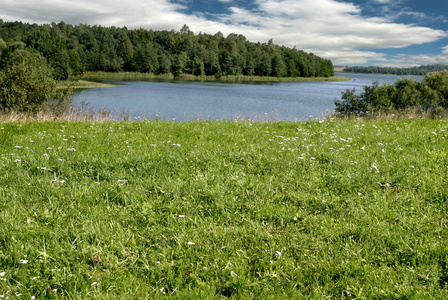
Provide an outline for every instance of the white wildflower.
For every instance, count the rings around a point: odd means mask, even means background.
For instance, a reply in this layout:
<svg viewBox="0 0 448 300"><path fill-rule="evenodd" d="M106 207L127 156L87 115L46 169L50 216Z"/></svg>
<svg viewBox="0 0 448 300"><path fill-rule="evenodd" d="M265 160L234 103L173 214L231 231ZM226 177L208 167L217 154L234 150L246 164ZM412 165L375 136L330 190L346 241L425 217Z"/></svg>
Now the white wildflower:
<svg viewBox="0 0 448 300"><path fill-rule="evenodd" d="M27 264L29 261L25 259L21 259L20 262L23 264Z"/></svg>
<svg viewBox="0 0 448 300"><path fill-rule="evenodd" d="M6 272L1 272L0 275L0 277L2 277L6 275Z"/></svg>
<svg viewBox="0 0 448 300"><path fill-rule="evenodd" d="M195 245L195 243L190 241L186 244L191 245Z"/></svg>

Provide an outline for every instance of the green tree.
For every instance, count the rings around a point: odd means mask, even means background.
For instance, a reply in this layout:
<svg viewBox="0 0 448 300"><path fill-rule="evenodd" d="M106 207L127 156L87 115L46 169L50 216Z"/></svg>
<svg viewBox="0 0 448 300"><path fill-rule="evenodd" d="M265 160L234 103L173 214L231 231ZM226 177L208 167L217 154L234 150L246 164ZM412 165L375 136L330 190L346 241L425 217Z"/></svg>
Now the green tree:
<svg viewBox="0 0 448 300"><path fill-rule="evenodd" d="M4 112L10 112L14 111L23 112L35 112L46 107L50 107L54 109L64 109L70 102L68 92L56 89L56 83L52 76L52 70L48 65L45 58L36 53L32 53L22 50L18 50L11 55L8 66L3 74L0 75L0 110Z"/></svg>
<svg viewBox="0 0 448 300"><path fill-rule="evenodd" d="M278 53L275 53L273 58L272 61L272 76L281 77L285 76L287 74L286 65L284 61L282 56Z"/></svg>
<svg viewBox="0 0 448 300"><path fill-rule="evenodd" d="M52 68L53 72L53 75L54 79L59 80L65 80L69 79L72 75L72 69L70 65L70 58L66 50L60 50L57 51L50 56L51 58L50 64Z"/></svg>
<svg viewBox="0 0 448 300"><path fill-rule="evenodd" d="M422 83L434 91L437 96L439 104L442 108L448 109L448 69L443 71L434 73L430 73L425 76Z"/></svg>
<svg viewBox="0 0 448 300"><path fill-rule="evenodd" d="M171 67L171 61L167 55L161 51L158 54L157 58L158 60L158 66L157 73L160 74L165 74L170 73Z"/></svg>
<svg viewBox="0 0 448 300"><path fill-rule="evenodd" d="M124 61L128 61L132 59L134 54L134 50L133 45L128 36L124 30L120 30L118 33L117 40L117 54L121 57L122 57Z"/></svg>
<svg viewBox="0 0 448 300"><path fill-rule="evenodd" d="M187 56L185 52L181 52L180 54L176 55L174 55L174 58L171 67L172 72L175 77L177 77L181 74L185 72L185 69L188 62L188 60Z"/></svg>
<svg viewBox="0 0 448 300"><path fill-rule="evenodd" d="M191 62L192 75L203 76L205 75L204 64L202 60L199 57L195 56Z"/></svg>

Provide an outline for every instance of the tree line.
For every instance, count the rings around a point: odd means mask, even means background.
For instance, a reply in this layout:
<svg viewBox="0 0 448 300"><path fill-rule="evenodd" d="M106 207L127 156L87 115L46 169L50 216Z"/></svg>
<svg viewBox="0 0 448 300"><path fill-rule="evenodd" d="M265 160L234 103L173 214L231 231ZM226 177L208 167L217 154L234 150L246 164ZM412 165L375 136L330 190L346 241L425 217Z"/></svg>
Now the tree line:
<svg viewBox="0 0 448 300"><path fill-rule="evenodd" d="M243 35L232 33L225 37L221 32L212 35L203 33L194 34L185 24L179 31L132 29L114 27L92 26L84 24L72 25L63 22L42 25L17 22L4 22L0 19L0 68L5 68L10 60L11 54L18 50L24 50L42 55L47 61L52 70L53 77L57 80L66 80L82 74L87 71L119 72L121 71L160 74L171 73L177 76L181 74L224 76L222 75L232 75L291 77L324 77L333 76L333 65L331 61L303 51L274 44L272 39L265 43L256 43L248 41Z"/></svg>
<svg viewBox="0 0 448 300"><path fill-rule="evenodd" d="M389 67L367 66L369 67L357 66L345 67L343 71L345 72L358 73L382 74L403 75L418 75L422 76L428 73L433 72L437 72L445 70L448 70L448 65L437 64L433 65L422 65L422 66L406 68Z"/></svg>

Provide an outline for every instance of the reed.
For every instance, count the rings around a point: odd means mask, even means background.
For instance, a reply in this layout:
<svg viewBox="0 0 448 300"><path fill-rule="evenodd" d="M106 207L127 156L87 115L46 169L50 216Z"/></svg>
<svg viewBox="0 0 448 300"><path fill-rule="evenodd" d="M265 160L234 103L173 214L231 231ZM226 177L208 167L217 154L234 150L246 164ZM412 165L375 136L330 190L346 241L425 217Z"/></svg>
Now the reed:
<svg viewBox="0 0 448 300"><path fill-rule="evenodd" d="M298 82L311 82L334 81L345 81L350 80L350 78L341 76L321 77L279 77L257 76L233 75L222 76L218 77L214 76L197 76L189 74L180 74L176 79L187 80L210 81L239 82L291 82L289 81ZM84 79L98 78L125 79L123 80L153 79L165 79L170 80L176 78L170 73L157 75L150 73L120 72L113 73L105 72L86 72L83 76Z"/></svg>

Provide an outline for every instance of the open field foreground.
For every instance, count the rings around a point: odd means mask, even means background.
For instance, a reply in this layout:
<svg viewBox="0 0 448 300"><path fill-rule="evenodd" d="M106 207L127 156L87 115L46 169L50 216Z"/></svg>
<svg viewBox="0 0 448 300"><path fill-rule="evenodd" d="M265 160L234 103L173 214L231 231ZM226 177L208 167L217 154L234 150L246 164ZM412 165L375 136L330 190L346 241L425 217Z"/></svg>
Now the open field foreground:
<svg viewBox="0 0 448 300"><path fill-rule="evenodd" d="M14 299L141 299L218 299L227 297L237 299L448 299L448 120L413 120L399 121L310 121L297 123L205 122L174 123L161 121L101 123L54 122L0 123L0 295Z"/></svg>

